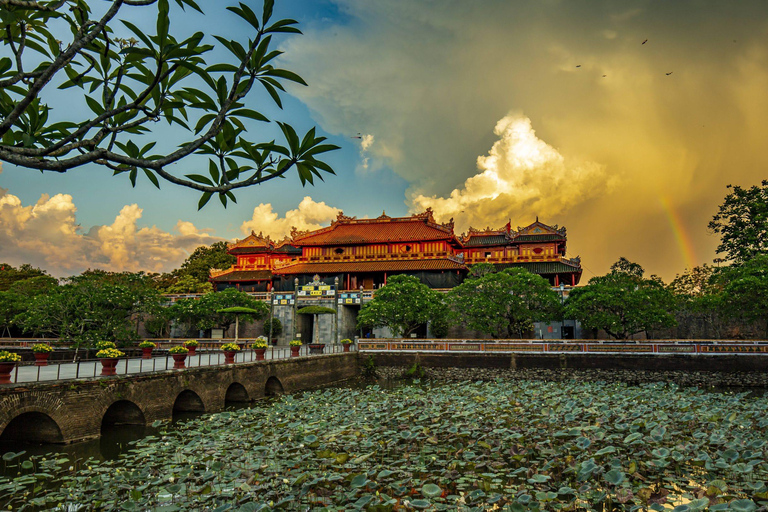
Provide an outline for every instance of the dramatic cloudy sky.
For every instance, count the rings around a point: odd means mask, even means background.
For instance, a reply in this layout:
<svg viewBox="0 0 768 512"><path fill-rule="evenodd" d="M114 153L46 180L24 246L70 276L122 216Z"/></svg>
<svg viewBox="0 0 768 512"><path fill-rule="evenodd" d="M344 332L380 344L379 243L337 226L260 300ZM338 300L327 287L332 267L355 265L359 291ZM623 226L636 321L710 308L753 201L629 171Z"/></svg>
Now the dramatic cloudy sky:
<svg viewBox="0 0 768 512"><path fill-rule="evenodd" d="M62 276L90 267L155 271L173 269L197 245L259 231L280 238L294 226L304 230L329 224L339 210L354 216L404 215L432 207L440 220L455 219L458 232L474 227L523 226L536 219L568 227L570 256L581 255L586 278L604 273L610 264L623 255L668 280L692 265L711 262L718 239L705 228L731 183L749 187L768 177L768 153L763 149L768 129L768 5L763 0L600 1L556 0L278 0L278 13L299 19L304 35L283 40L283 64L303 75L310 87L290 89L284 118L305 130L314 125L342 149L329 158L338 175L315 187L302 188L295 177L239 194L238 204L225 210L213 202L197 213L197 194L165 185L160 192L145 184L131 190L126 180L92 168L56 177L4 166L0 183L0 261L34 263ZM212 13L205 26L239 27ZM204 18L192 16L178 20L194 28Z"/></svg>

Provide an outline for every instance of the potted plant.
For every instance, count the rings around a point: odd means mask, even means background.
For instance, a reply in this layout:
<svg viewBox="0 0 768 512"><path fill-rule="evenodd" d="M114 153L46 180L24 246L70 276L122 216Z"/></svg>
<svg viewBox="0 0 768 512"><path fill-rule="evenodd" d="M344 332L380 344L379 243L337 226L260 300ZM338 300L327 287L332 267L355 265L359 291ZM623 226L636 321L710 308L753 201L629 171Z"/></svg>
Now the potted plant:
<svg viewBox="0 0 768 512"><path fill-rule="evenodd" d="M189 340L185 342L184 341L184 345L188 350L188 355L193 356L196 354L196 350L199 344L198 341L194 340Z"/></svg>
<svg viewBox="0 0 768 512"><path fill-rule="evenodd" d="M299 356L300 349L302 345L302 341L300 340L294 339L296 340L293 340L289 343L292 357L296 357Z"/></svg>
<svg viewBox="0 0 768 512"><path fill-rule="evenodd" d="M265 360L265 355L268 344L266 338L262 337L258 337L255 341L251 346L254 351L256 355L256 360L261 361Z"/></svg>
<svg viewBox="0 0 768 512"><path fill-rule="evenodd" d="M10 375L15 367L17 362L21 361L21 356L17 354L3 350L4 351L0 351L0 384L6 384L11 383L11 379Z"/></svg>
<svg viewBox="0 0 768 512"><path fill-rule="evenodd" d="M185 360L189 352L189 349L183 346L175 346L168 350L174 360L174 369L182 369L186 368L185 364Z"/></svg>
<svg viewBox="0 0 768 512"><path fill-rule="evenodd" d="M42 343L37 343L32 346L31 349L35 357L35 366L48 366L48 359L53 349L50 345Z"/></svg>
<svg viewBox="0 0 768 512"><path fill-rule="evenodd" d="M142 355L143 359L151 359L153 349L156 348L156 343L146 340L139 344L139 346L142 350Z"/></svg>
<svg viewBox="0 0 768 512"><path fill-rule="evenodd" d="M227 343L223 345L222 344L221 348L224 352L225 358L225 364L231 364L235 363L235 359L237 352L241 350L237 343Z"/></svg>
<svg viewBox="0 0 768 512"><path fill-rule="evenodd" d="M101 376L112 376L116 375L116 367L119 358L125 356L124 352L117 350L112 342L112 347L99 350L96 354L96 357L100 359L102 364L102 369ZM110 341L105 343L111 343Z"/></svg>
<svg viewBox="0 0 768 512"><path fill-rule="evenodd" d="M351 339L342 339L341 342L343 348L343 352L349 352L351 346L353 342Z"/></svg>

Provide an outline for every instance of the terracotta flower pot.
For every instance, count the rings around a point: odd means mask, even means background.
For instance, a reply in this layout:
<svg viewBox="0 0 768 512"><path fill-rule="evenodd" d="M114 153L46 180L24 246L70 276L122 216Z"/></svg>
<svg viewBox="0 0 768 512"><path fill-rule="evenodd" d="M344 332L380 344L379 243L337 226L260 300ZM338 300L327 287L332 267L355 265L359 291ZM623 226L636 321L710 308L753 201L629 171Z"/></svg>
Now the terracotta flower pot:
<svg viewBox="0 0 768 512"><path fill-rule="evenodd" d="M237 353L236 351L224 351L225 359L225 364L234 364Z"/></svg>
<svg viewBox="0 0 768 512"><path fill-rule="evenodd" d="M351 344L344 344L342 345L343 349L343 352L350 352L350 350Z"/></svg>
<svg viewBox="0 0 768 512"><path fill-rule="evenodd" d="M291 357L298 357L301 347L299 346L292 346L290 347L291 353Z"/></svg>
<svg viewBox="0 0 768 512"><path fill-rule="evenodd" d="M11 383L11 373L16 366L16 362L0 362L0 384L7 384Z"/></svg>
<svg viewBox="0 0 768 512"><path fill-rule="evenodd" d="M257 361L261 361L265 360L265 358L266 348L257 348L253 350L255 351L256 359Z"/></svg>
<svg viewBox="0 0 768 512"><path fill-rule="evenodd" d="M35 360L35 365L38 366L46 366L48 365L48 361L50 354L49 352L34 352Z"/></svg>
<svg viewBox="0 0 768 512"><path fill-rule="evenodd" d="M142 348L142 358L145 359L151 359L152 357L153 348L151 347L145 347L147 348Z"/></svg>
<svg viewBox="0 0 768 512"><path fill-rule="evenodd" d="M190 356L194 356L196 353L197 346L188 346L186 347L188 350L188 355Z"/></svg>
<svg viewBox="0 0 768 512"><path fill-rule="evenodd" d="M102 366L102 370L101 375L104 376L116 376L116 366L118 362L118 358L102 358L101 361Z"/></svg>
<svg viewBox="0 0 768 512"><path fill-rule="evenodd" d="M311 356L312 355L316 355L323 354L325 345L323 344L309 344L309 348Z"/></svg>
<svg viewBox="0 0 768 512"><path fill-rule="evenodd" d="M186 368L185 364L185 360L188 354L171 354L174 360L174 369L184 369Z"/></svg>

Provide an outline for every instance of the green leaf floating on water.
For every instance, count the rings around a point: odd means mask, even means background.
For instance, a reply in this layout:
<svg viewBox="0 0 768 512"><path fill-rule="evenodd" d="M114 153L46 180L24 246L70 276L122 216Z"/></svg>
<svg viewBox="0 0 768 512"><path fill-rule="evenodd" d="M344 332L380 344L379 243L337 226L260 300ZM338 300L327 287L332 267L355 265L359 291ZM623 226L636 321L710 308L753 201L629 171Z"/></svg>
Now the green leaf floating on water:
<svg viewBox="0 0 768 512"><path fill-rule="evenodd" d="M684 503L688 510L757 510L766 495L768 444L768 396L711 392L659 383L636 386L583 380L556 382L517 380L513 381L430 383L412 386L325 389L284 396L240 410L200 416L177 424L165 424L162 432L131 444L118 460L95 461L49 453L45 458L9 452L2 457L9 477L0 481L0 508L34 506L42 510L62 503L61 510L133 507L137 510L226 510L246 512L283 509L391 510L396 506L434 510L549 509L555 510L608 503L625 510L671 510ZM706 493L697 501L695 492Z"/></svg>

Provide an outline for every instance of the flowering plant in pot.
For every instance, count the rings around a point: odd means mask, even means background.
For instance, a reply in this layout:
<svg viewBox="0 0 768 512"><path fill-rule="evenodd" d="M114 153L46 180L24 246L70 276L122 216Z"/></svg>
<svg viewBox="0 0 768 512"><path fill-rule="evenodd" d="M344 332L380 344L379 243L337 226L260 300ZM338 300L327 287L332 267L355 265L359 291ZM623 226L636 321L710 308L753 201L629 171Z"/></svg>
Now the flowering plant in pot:
<svg viewBox="0 0 768 512"><path fill-rule="evenodd" d="M116 366L119 358L125 356L125 353L115 348L113 343L112 347L100 349L96 354L97 358L101 359L102 367L101 375L106 376L111 376L116 375ZM110 341L105 343L111 343Z"/></svg>
<svg viewBox="0 0 768 512"><path fill-rule="evenodd" d="M342 339L341 342L343 349L344 352L349 352L350 350L351 344L354 342L350 339Z"/></svg>
<svg viewBox="0 0 768 512"><path fill-rule="evenodd" d="M10 374L18 361L19 363L22 359L19 354L14 353L3 350L4 351L0 351L0 384L6 384L11 382Z"/></svg>
<svg viewBox="0 0 768 512"><path fill-rule="evenodd" d="M142 357L145 359L150 359L152 354L153 349L156 348L156 343L146 340L137 345L142 349Z"/></svg>
<svg viewBox="0 0 768 512"><path fill-rule="evenodd" d="M258 338L254 342L251 347L254 351L256 355L256 360L260 361L265 359L265 355L268 344L266 339Z"/></svg>
<svg viewBox="0 0 768 512"><path fill-rule="evenodd" d="M236 353L241 350L238 344L234 343L227 343L223 345L222 344L221 348L224 352L225 356L225 364L233 364L235 361Z"/></svg>
<svg viewBox="0 0 768 512"><path fill-rule="evenodd" d="M199 344L198 341L194 340L188 340L184 342L184 347L188 348L189 354L190 355L195 355L196 351L197 348Z"/></svg>
<svg viewBox="0 0 768 512"><path fill-rule="evenodd" d="M175 346L168 350L174 360L174 369L185 369L185 360L190 350L184 346Z"/></svg>
<svg viewBox="0 0 768 512"><path fill-rule="evenodd" d="M50 345L42 343L37 343L32 346L31 349L35 357L35 366L48 366L48 359L53 349Z"/></svg>
<svg viewBox="0 0 768 512"><path fill-rule="evenodd" d="M291 351L291 356L294 357L299 356L300 349L302 345L302 344L301 340L292 340L289 344Z"/></svg>

